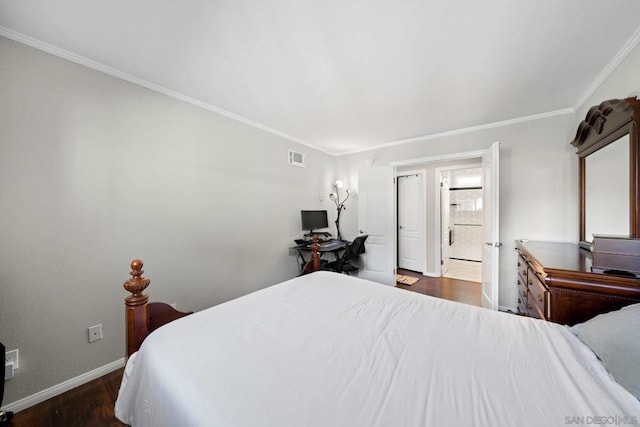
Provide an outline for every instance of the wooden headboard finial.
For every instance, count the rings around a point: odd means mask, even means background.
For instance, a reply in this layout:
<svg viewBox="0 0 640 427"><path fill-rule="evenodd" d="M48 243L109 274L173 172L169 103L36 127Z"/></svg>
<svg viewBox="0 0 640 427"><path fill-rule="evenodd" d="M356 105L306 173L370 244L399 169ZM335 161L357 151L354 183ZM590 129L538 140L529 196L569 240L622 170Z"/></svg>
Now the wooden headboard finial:
<svg viewBox="0 0 640 427"><path fill-rule="evenodd" d="M309 246L312 252L310 261L306 263L300 275L304 275L321 269L321 263L320 256L319 252L320 246L318 242L318 235L314 234L312 238L312 244Z"/></svg>
<svg viewBox="0 0 640 427"><path fill-rule="evenodd" d="M144 278L142 275L144 271L142 270L143 262L138 259L134 259L131 263L131 279L124 282L123 287L132 294L125 298L127 338L127 357L137 351L145 337L148 335L147 320L147 304L149 299L148 295L141 293L150 285L150 279Z"/></svg>
<svg viewBox="0 0 640 427"><path fill-rule="evenodd" d="M139 259L134 259L131 263L131 270L130 274L132 278L124 282L123 287L133 295L126 297L127 305L137 305L142 304L148 300L148 296L141 293L150 285L150 280L142 276L145 270L142 270L143 262Z"/></svg>
<svg viewBox="0 0 640 427"><path fill-rule="evenodd" d="M148 303L149 295L141 293L150 285L151 280L143 277L143 262L138 259L134 259L131 263L130 279L123 283L123 287L132 294L125 298L126 330L126 353L128 357L138 350L146 337L157 328L169 322L181 318L193 312L181 312L176 310L168 304L158 302Z"/></svg>

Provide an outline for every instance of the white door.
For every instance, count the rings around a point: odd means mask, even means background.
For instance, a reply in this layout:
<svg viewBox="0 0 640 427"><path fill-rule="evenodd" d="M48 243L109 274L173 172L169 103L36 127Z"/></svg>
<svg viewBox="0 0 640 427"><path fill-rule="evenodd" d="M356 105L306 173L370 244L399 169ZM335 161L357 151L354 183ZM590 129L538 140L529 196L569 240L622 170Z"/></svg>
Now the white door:
<svg viewBox="0 0 640 427"><path fill-rule="evenodd" d="M487 308L498 310L499 282L499 249L501 245L499 241L499 142L494 142L485 152L483 156L483 161L484 181L483 185L484 191L484 225L483 229L484 238L484 242L482 254L482 305Z"/></svg>
<svg viewBox="0 0 640 427"><path fill-rule="evenodd" d="M394 194L394 170L392 166L363 169L359 171L358 198L358 209L359 233L368 235L365 245L366 252L362 255L363 266L357 275L362 278L393 286L395 286L395 220L394 209L395 205Z"/></svg>
<svg viewBox="0 0 640 427"><path fill-rule="evenodd" d="M425 226L425 214L423 173L397 177L398 189L397 195L398 201L398 267L424 273L426 261L426 243L424 234Z"/></svg>

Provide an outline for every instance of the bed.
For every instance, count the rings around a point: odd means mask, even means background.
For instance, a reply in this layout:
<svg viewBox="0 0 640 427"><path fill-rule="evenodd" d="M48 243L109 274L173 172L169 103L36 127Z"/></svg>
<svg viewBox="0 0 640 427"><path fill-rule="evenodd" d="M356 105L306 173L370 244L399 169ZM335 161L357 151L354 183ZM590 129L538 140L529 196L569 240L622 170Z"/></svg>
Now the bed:
<svg viewBox="0 0 640 427"><path fill-rule="evenodd" d="M118 419L133 426L437 426L448 425L509 426L548 426L574 424L640 424L640 403L632 385L623 385L599 352L585 343L594 329L589 322L570 328L562 325L439 299L336 273L316 271L190 315L172 313L177 320L155 328L154 333L128 340L129 355L115 409ZM596 327L610 332L612 323L625 334L620 348L610 342L599 343L608 351L634 360L620 363L632 371L639 355L637 334L640 324L640 304L613 313ZM142 262L133 262L131 275L140 290L130 296L140 300L149 281L142 276ZM128 319L136 314L128 310Z"/></svg>

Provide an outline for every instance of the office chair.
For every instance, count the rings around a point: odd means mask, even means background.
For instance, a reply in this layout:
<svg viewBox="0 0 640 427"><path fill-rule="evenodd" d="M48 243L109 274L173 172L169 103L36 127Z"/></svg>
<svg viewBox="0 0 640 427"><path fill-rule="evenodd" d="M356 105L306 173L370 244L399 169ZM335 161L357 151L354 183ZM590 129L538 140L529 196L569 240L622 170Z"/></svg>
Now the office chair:
<svg viewBox="0 0 640 427"><path fill-rule="evenodd" d="M349 274L352 272L359 270L360 266L355 262L359 260L361 254L365 253L365 242L368 236L368 235L357 236L352 243L348 244L345 250L337 260L326 264L323 269L330 270L335 272Z"/></svg>

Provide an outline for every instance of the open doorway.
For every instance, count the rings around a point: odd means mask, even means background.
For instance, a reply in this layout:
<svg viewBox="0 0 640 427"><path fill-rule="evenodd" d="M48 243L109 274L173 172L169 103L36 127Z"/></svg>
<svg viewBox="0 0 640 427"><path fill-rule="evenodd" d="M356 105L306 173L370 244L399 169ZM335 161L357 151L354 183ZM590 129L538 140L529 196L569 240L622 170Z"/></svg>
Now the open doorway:
<svg viewBox="0 0 640 427"><path fill-rule="evenodd" d="M480 283L482 278L483 220L483 173L482 164L457 166L436 169L440 192L440 214L441 276Z"/></svg>
<svg viewBox="0 0 640 427"><path fill-rule="evenodd" d="M483 211L485 216L483 222L482 280L481 293L483 307L498 310L499 274L499 201L499 142L494 142L487 149L470 152L466 152L393 162L389 166L371 167L358 170L359 193L358 212L358 231L369 236L366 254L363 258L363 267L359 275L365 278L389 285L396 285L397 257L397 197L395 183L396 177L406 169L422 165L431 169L431 173L425 172L426 188L436 189L436 175L433 169L449 162L481 161L483 172ZM426 253L427 265L425 275L441 277L440 211L439 182L436 191L427 191L425 209L427 218L432 217L436 221L427 221L426 239L427 243ZM433 227L431 223L437 223L437 227Z"/></svg>
<svg viewBox="0 0 640 427"><path fill-rule="evenodd" d="M396 167L396 216L397 268L412 270L431 277L443 277L443 261L449 258L448 249L454 250L453 258L482 260L481 254L470 257L464 250L457 254L455 252L460 245L449 246L449 238L459 236L465 231L455 230L449 235L449 225L451 208L448 201L442 201L440 197L458 197L455 195L449 196L458 190L441 191L441 174L447 178L445 185L451 181L451 176L455 177L457 186L461 184L467 186L464 176L457 171L476 169L482 172L482 158L478 155L475 157L432 160L427 158L422 162ZM402 251L407 248L422 257L420 267L412 267L403 260L407 257ZM408 241L405 235L407 228L411 230L424 229L424 239ZM417 186L424 181L424 190L406 191ZM481 261L475 268L481 272ZM474 281L482 281L474 275ZM416 221L420 221L419 226L414 225ZM460 280L471 280L466 277ZM453 222L450 227L454 228Z"/></svg>

